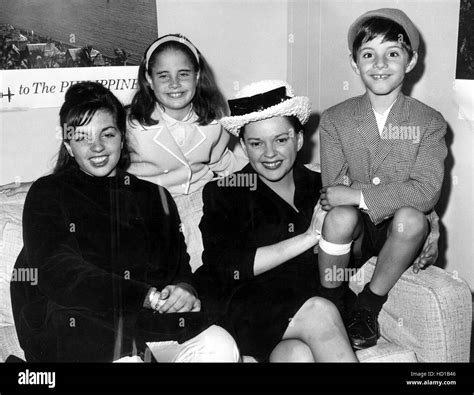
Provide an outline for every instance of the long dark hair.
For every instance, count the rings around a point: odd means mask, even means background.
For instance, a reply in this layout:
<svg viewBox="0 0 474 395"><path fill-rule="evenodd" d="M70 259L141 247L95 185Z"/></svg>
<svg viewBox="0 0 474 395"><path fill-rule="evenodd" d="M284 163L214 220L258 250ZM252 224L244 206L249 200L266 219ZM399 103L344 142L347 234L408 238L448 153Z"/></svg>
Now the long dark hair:
<svg viewBox="0 0 474 395"><path fill-rule="evenodd" d="M159 122L151 118L153 112L156 104L156 98L146 78L146 72L151 76L151 71L159 54L170 49L182 52L186 56L193 66L195 72L199 72L200 76L196 88L196 92L192 100L193 108L198 117L197 122L201 125L207 125L213 121L219 119L228 114L228 109L226 100L217 85L213 71L201 53L196 49L199 58L199 62L188 46L177 41L166 41L154 50L149 59L148 71L146 63L146 53L139 67L138 78L138 90L134 96L129 107L130 120L135 120L146 126L157 124ZM185 39L182 35L172 35L178 37Z"/></svg>
<svg viewBox="0 0 474 395"><path fill-rule="evenodd" d="M62 139L61 146L59 150L57 162L53 172L56 173L64 169L76 164L75 159L71 157L64 146L64 142L69 142L76 127L88 124L98 110L104 110L110 112L115 120L123 142L125 141L126 125L126 112L119 100L115 97L111 91L99 83L88 81L73 84L67 91L65 95L65 101L60 110L60 126L62 133ZM123 145L117 168L126 169L130 163L128 151L125 142Z"/></svg>

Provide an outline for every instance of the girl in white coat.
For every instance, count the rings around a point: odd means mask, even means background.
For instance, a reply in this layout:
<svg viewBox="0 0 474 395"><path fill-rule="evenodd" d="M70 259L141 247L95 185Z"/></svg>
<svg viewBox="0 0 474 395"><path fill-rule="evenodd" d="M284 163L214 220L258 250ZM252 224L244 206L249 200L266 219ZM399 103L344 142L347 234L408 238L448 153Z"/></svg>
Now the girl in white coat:
<svg viewBox="0 0 474 395"><path fill-rule="evenodd" d="M193 271L201 265L202 241L198 226L202 215L202 187L216 176L221 177L241 169L232 151L227 148L230 136L216 121L227 113L226 101L218 88L211 70L203 56L187 38L178 34L171 34L159 38L148 47L139 69L138 80L138 90L133 99L128 111L128 145L131 152L131 164L128 171L138 177L163 186L169 190L176 202L182 222L182 227L191 261Z"/></svg>

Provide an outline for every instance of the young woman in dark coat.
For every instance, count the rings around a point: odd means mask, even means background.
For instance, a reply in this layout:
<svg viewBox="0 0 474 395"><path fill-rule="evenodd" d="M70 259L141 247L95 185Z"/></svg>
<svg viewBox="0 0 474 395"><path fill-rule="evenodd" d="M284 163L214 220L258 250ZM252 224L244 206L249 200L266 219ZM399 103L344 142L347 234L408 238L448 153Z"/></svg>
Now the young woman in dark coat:
<svg viewBox="0 0 474 395"><path fill-rule="evenodd" d="M126 166L127 154L124 148L126 115L122 105L109 90L97 83L84 82L74 85L67 91L60 115L63 138L56 168L53 173L34 182L26 198L23 217L24 246L15 265L16 270L38 271L38 283L11 282L11 290L14 318L21 346L28 361L41 362L83 361L114 361L135 355L135 360L142 360L147 344L157 361L238 361L238 349L231 336L222 328L214 325L215 316L201 312L201 303L194 287L183 237L179 229L179 217L173 199L164 188L139 179L121 169Z"/></svg>

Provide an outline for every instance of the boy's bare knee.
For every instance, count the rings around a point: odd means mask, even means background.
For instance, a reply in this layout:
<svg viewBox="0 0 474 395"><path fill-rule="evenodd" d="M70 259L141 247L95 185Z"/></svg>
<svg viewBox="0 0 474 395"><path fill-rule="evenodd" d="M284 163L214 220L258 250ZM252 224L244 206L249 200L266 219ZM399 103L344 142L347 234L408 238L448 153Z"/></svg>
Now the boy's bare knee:
<svg viewBox="0 0 474 395"><path fill-rule="evenodd" d="M424 237L428 231L428 223L425 214L411 207L404 207L397 210L393 218L391 233L393 236L402 238L405 240L411 240Z"/></svg>
<svg viewBox="0 0 474 395"><path fill-rule="evenodd" d="M359 221L359 215L358 210L351 206L337 206L328 212L324 221L323 232L324 237L330 239L337 236L347 238L351 238Z"/></svg>

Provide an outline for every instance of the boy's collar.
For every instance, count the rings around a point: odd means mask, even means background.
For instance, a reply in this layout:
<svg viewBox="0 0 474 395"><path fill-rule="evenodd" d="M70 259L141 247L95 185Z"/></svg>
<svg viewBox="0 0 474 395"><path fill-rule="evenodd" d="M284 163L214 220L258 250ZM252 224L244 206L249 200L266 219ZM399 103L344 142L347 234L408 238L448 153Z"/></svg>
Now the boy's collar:
<svg viewBox="0 0 474 395"><path fill-rule="evenodd" d="M383 117L387 117L390 111L394 105L398 97L381 113L379 113L373 106L372 108L374 112L375 115L378 116Z"/></svg>
<svg viewBox="0 0 474 395"><path fill-rule="evenodd" d="M395 101L390 112L394 114L398 122L403 122L409 118L409 110L406 105L405 95L400 91L399 95ZM366 93L359 97L358 104L354 110L354 115L360 124L363 122L368 112L372 112L372 105L369 98L368 93Z"/></svg>

